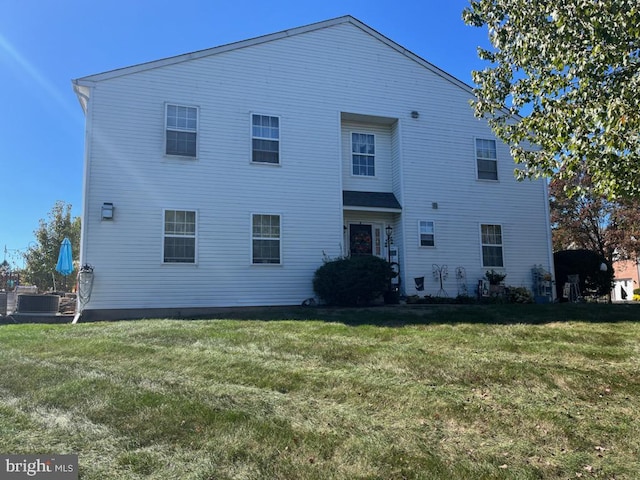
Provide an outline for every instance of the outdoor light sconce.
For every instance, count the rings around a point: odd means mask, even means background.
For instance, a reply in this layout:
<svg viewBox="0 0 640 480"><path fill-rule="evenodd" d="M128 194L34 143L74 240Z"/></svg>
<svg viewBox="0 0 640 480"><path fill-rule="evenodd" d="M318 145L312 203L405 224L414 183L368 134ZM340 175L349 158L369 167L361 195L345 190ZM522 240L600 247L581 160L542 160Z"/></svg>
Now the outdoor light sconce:
<svg viewBox="0 0 640 480"><path fill-rule="evenodd" d="M414 110L414 111L411 112L411 116L414 120L415 119L419 118L419 112Z"/></svg>
<svg viewBox="0 0 640 480"><path fill-rule="evenodd" d="M114 208L113 203L104 202L101 208L101 219L104 220L113 220Z"/></svg>

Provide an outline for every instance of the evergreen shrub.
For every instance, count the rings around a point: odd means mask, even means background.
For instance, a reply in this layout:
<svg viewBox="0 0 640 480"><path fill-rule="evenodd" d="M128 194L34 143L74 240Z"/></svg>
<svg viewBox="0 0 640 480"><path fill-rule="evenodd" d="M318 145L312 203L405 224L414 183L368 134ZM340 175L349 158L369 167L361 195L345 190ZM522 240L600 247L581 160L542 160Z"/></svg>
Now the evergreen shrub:
<svg viewBox="0 0 640 480"><path fill-rule="evenodd" d="M359 306L369 304L382 295L389 289L391 279L395 274L387 261L375 256L368 255L366 256L356 256L328 261L316 270L313 280L313 288L318 297L329 305L344 306Z"/></svg>

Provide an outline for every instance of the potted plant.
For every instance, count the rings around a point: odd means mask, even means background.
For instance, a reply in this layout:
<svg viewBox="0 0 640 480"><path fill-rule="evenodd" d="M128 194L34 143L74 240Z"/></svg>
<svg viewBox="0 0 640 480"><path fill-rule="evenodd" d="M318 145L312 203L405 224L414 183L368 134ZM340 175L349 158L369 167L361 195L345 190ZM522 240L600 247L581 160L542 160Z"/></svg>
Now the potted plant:
<svg viewBox="0 0 640 480"><path fill-rule="evenodd" d="M489 283L489 290L491 295L494 296L503 294L505 288L502 283L508 274L504 273L498 272L493 269L485 272L485 276Z"/></svg>

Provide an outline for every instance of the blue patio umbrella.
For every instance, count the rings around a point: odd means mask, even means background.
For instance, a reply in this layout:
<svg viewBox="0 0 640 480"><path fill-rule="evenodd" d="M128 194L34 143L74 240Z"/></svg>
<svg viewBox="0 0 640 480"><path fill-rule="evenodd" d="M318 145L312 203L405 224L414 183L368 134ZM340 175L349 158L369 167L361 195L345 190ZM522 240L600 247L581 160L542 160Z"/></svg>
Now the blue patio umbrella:
<svg viewBox="0 0 640 480"><path fill-rule="evenodd" d="M66 277L68 275L73 272L74 268L73 265L72 252L72 248L71 243L69 239L65 237L61 244L58 259L55 270L61 274Z"/></svg>

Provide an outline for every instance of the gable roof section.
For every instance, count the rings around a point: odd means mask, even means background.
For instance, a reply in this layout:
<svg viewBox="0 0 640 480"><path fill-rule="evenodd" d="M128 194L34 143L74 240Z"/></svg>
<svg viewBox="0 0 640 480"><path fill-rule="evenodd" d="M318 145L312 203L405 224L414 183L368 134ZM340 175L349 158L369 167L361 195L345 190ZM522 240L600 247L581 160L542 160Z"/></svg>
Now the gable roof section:
<svg viewBox="0 0 640 480"><path fill-rule="evenodd" d="M383 35L350 15L349 15L274 33L203 50L139 64L79 78L72 81L74 89L84 109L90 93L89 88L93 83L166 66L173 65L192 60L252 46L343 24L350 24L362 30L393 49L421 65L433 73L467 91L472 94L472 88L460 80L442 70Z"/></svg>

